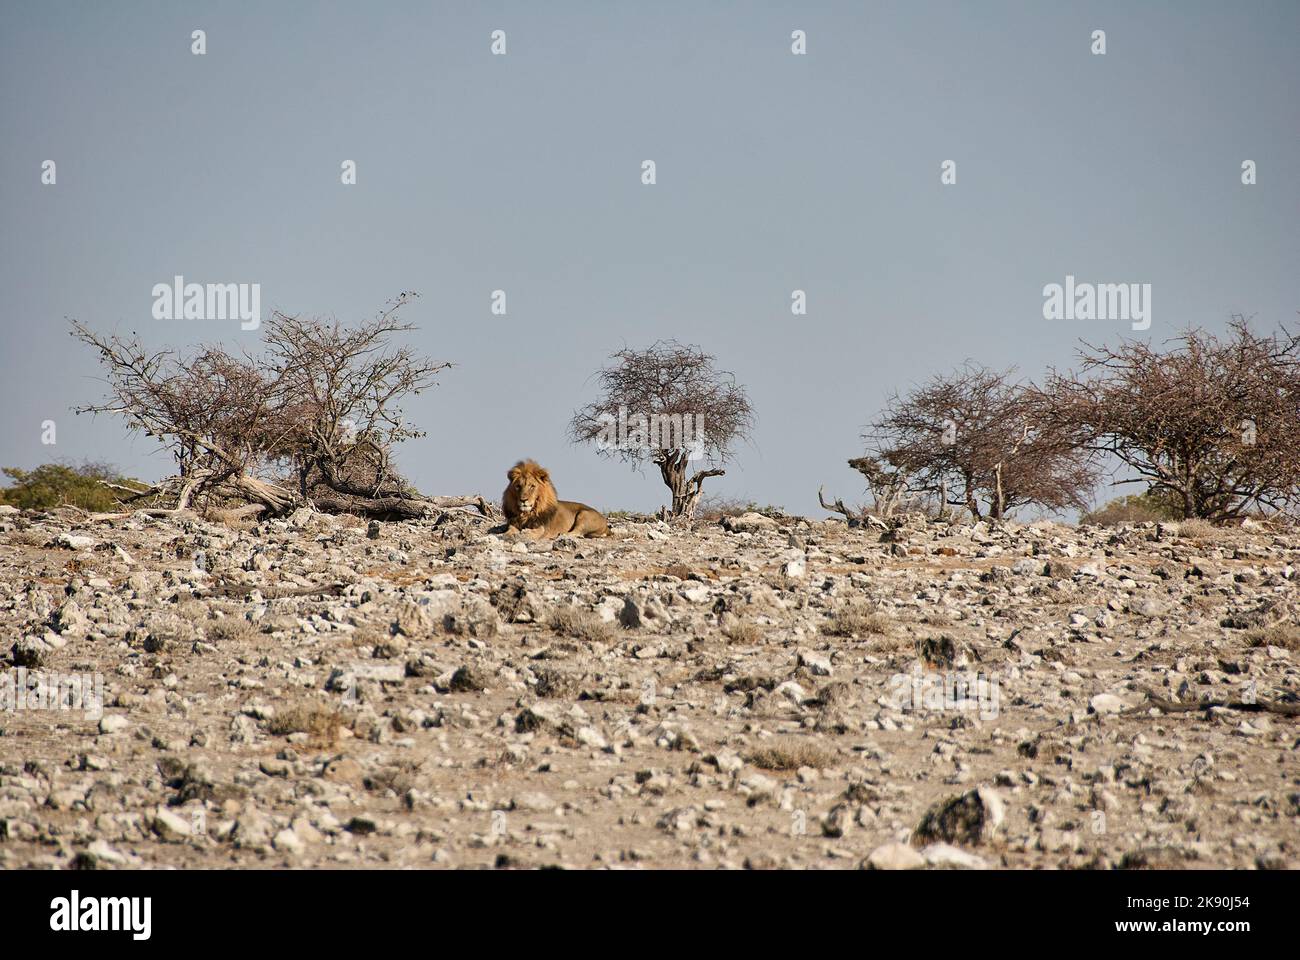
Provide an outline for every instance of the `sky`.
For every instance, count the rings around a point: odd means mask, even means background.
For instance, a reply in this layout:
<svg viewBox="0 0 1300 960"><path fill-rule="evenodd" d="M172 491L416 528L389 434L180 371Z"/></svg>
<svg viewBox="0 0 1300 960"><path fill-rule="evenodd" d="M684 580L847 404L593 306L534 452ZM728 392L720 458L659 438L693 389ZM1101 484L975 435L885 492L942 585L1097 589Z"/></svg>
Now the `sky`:
<svg viewBox="0 0 1300 960"><path fill-rule="evenodd" d="M255 349L257 334L228 319L155 319L153 287L181 274L187 282L260 284L261 309L363 320L401 291L414 290L412 347L453 367L404 410L427 435L400 448L397 464L424 493L500 495L509 465L528 456L548 466L561 496L609 509L656 510L667 494L654 468L640 473L567 439L572 411L595 398L595 375L614 351L669 338L704 348L750 392L756 428L705 492L818 516L817 489L853 502L863 485L845 461L862 453L861 433L890 395L970 360L1032 376L1071 364L1078 341L1165 340L1191 325L1221 331L1236 312L1267 328L1295 321L1300 305L1300 2L1276 2L722 2L204 2L1 2L0 42L0 467L98 459L150 480L169 473L171 458L112 418L75 416L72 409L104 396L96 356L68 336L69 319L183 351L203 342ZM1151 284L1151 329L1134 333L1127 318L1045 320L1043 287L1066 280ZM807 314L792 314L792 291L806 291ZM491 312L493 290L506 291L506 315ZM491 52L495 30L505 31L506 55ZM1243 161L1255 162L1256 183L1242 184ZM356 183L341 183L343 162L355 162ZM642 183L643 161L654 160L656 183ZM806 54L792 53L793 31L804 31ZM940 182L944 161L955 163L956 183ZM193 53L193 31L204 30L206 52Z"/></svg>

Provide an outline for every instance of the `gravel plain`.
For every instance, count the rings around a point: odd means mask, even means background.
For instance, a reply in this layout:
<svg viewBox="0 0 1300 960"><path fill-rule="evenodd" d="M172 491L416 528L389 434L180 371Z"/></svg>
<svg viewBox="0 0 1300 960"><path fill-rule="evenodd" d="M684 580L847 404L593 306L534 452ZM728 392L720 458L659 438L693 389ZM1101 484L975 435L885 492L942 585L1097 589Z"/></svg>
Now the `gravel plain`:
<svg viewBox="0 0 1300 960"><path fill-rule="evenodd" d="M680 527L649 519L615 519L611 540L511 542L487 523L453 511L434 521L379 523L302 511L284 520L225 524L192 518L92 520L71 510L25 514L0 506L0 868L327 867L476 868L1293 868L1300 864L1299 534L1260 526L976 524L907 517L869 526L753 513ZM72 703L57 679L86 677L82 702Z"/></svg>

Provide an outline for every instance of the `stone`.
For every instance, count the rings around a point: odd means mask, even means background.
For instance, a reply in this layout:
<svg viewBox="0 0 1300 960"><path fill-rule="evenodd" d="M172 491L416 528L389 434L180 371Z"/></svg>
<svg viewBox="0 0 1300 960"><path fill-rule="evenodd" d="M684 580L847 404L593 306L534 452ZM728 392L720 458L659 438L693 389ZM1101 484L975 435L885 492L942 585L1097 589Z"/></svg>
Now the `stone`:
<svg viewBox="0 0 1300 960"><path fill-rule="evenodd" d="M1117 714L1128 708L1127 704L1118 696L1106 692L1092 697L1089 702L1090 710L1098 714Z"/></svg>
<svg viewBox="0 0 1300 960"><path fill-rule="evenodd" d="M121 732L129 726L129 722L127 718L120 714L106 714L99 720L98 729L101 734L109 735Z"/></svg>
<svg viewBox="0 0 1300 960"><path fill-rule="evenodd" d="M807 652L800 652L799 657L799 663L808 669L813 675L827 677L831 676L833 672L830 657L824 655Z"/></svg>
<svg viewBox="0 0 1300 960"><path fill-rule="evenodd" d="M938 869L968 869L981 870L990 868L989 862L977 855L946 843L936 843L925 847L919 852L927 867Z"/></svg>
<svg viewBox="0 0 1300 960"><path fill-rule="evenodd" d="M924 868L927 862L917 850L906 844L894 842L876 847L868 856L864 862L864 867L875 870L911 870Z"/></svg>
<svg viewBox="0 0 1300 960"><path fill-rule="evenodd" d="M1005 806L999 793L993 787L979 787L964 794L941 801L933 806L924 816L913 834L913 843L935 841L957 844L977 845L991 841L1003 822L1005 815Z"/></svg>
<svg viewBox="0 0 1300 960"><path fill-rule="evenodd" d="M747 512L738 516L722 518L722 524L725 529L733 533L757 533L776 530L778 525L774 519L754 512Z"/></svg>
<svg viewBox="0 0 1300 960"><path fill-rule="evenodd" d="M165 808L160 807L155 811L152 825L154 830L163 840L172 841L179 841L187 839L191 836L192 825L190 819Z"/></svg>
<svg viewBox="0 0 1300 960"><path fill-rule="evenodd" d="M272 845L275 850L292 855L297 855L303 852L305 845L303 841L294 830L286 828L277 832L272 839Z"/></svg>
<svg viewBox="0 0 1300 960"><path fill-rule="evenodd" d="M75 535L66 533L58 535L55 539L56 545L75 550L83 550L90 549L96 546L97 542L94 538L82 535Z"/></svg>
<svg viewBox="0 0 1300 960"><path fill-rule="evenodd" d="M1151 524L982 523L901 513L860 523L767 516L674 523L616 514L611 539L539 541L515 553L490 519L452 512L377 525L311 512L226 523L195 515L89 522L71 510L0 516L0 795L0 869L125 868L615 867L1032 869L1292 866L1296 799L1274 784L1296 736L1286 717L1222 707L1174 718L1151 707L1142 690L1185 703L1281 697L1300 686L1293 625L1300 621L1300 532L1279 522L1172 537ZM102 679L104 710L45 712L38 700L7 711L8 684L37 673ZM912 681L997 680L996 713L941 698L911 710ZM77 551L56 541L64 535L96 541Z"/></svg>

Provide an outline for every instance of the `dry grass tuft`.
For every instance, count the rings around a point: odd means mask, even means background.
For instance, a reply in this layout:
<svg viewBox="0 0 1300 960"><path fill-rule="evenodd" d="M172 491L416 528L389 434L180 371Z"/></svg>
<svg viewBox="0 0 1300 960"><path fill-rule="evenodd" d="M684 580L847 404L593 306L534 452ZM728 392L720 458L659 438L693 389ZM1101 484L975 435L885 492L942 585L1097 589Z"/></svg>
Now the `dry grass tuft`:
<svg viewBox="0 0 1300 960"><path fill-rule="evenodd" d="M793 771L805 766L820 769L832 766L834 762L834 754L808 739L792 737L786 737L769 742L757 748L745 758L748 762L762 769L778 771Z"/></svg>
<svg viewBox="0 0 1300 960"><path fill-rule="evenodd" d="M248 642L259 636L260 631L253 623L242 617L228 616L212 622L206 626L206 636L208 641L214 644L219 644L237 642Z"/></svg>
<svg viewBox="0 0 1300 960"><path fill-rule="evenodd" d="M593 612L571 606L557 609L550 616L547 626L561 634L582 641L592 643L609 643L615 639L614 626Z"/></svg>
<svg viewBox="0 0 1300 960"><path fill-rule="evenodd" d="M341 711L321 703L303 702L276 711L267 723L268 732L277 736L286 736L296 733L305 733L315 740L323 742L334 742L338 737L339 732L345 725Z"/></svg>
<svg viewBox="0 0 1300 960"><path fill-rule="evenodd" d="M756 624L751 621L736 619L725 624L722 628L722 635L731 642L739 644L752 645L761 642L764 636L763 630Z"/></svg>
<svg viewBox="0 0 1300 960"><path fill-rule="evenodd" d="M1178 536L1192 541L1212 543L1235 539L1237 531L1233 528L1222 526L1218 526L1204 519L1194 518L1177 522Z"/></svg>
<svg viewBox="0 0 1300 960"><path fill-rule="evenodd" d="M21 530L6 534L8 542L15 545L35 547L44 547L45 543L51 540L50 536L39 530Z"/></svg>
<svg viewBox="0 0 1300 960"><path fill-rule="evenodd" d="M891 622L873 603L855 602L837 610L833 613L829 622L823 625L823 632L831 636L850 637L865 637L871 635L883 635L888 633Z"/></svg>
<svg viewBox="0 0 1300 960"><path fill-rule="evenodd" d="M1258 628L1247 631L1245 635L1245 640L1248 646L1258 648L1273 646L1289 650L1300 650L1300 625L1292 623L1281 622L1265 627Z"/></svg>

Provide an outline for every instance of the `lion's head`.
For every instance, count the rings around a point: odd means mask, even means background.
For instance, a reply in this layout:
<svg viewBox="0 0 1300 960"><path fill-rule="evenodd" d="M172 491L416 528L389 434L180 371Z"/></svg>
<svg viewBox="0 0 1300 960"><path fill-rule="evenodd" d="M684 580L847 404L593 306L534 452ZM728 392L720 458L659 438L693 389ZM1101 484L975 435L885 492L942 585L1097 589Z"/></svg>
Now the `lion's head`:
<svg viewBox="0 0 1300 960"><path fill-rule="evenodd" d="M557 500L556 491L546 470L532 460L518 462L508 473L509 484L503 497L503 506L507 517L518 517L525 520L533 516L543 515L555 507Z"/></svg>

